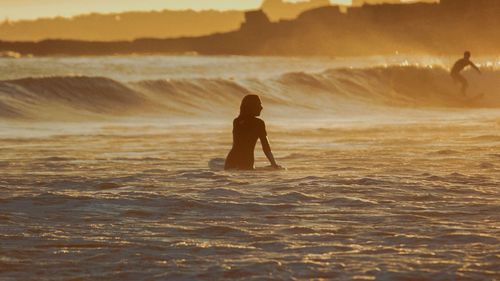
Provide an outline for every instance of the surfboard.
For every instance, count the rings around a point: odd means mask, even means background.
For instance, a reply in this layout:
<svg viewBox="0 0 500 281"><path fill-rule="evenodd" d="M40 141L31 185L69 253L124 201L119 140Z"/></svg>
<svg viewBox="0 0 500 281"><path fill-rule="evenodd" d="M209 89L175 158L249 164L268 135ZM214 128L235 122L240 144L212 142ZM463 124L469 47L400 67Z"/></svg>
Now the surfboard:
<svg viewBox="0 0 500 281"><path fill-rule="evenodd" d="M225 160L224 158L213 158L208 161L208 168L213 171L220 171L224 170ZM264 167L256 167L254 171L271 171L288 170L284 167L276 168L270 166L266 166Z"/></svg>
<svg viewBox="0 0 500 281"><path fill-rule="evenodd" d="M277 168L270 166L267 166L263 167L256 167L255 170L258 171L286 171L287 169L288 168L282 167Z"/></svg>

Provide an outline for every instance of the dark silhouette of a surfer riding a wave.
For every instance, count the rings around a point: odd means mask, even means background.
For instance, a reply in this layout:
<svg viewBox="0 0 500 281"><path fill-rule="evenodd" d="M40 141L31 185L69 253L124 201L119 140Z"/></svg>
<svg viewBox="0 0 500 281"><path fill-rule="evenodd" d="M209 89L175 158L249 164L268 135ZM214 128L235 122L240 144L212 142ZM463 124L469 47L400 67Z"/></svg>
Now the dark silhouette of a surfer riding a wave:
<svg viewBox="0 0 500 281"><path fill-rule="evenodd" d="M469 84L465 77L460 73L464 69L469 66L476 70L479 74L482 74L478 67L470 60L471 54L469 51L465 51L464 54L463 58L460 59L456 61L451 70L451 76L453 80L453 81L457 82L461 84L461 93L463 97L467 97L467 90L469 86ZM481 92L478 96L478 97L483 95Z"/></svg>

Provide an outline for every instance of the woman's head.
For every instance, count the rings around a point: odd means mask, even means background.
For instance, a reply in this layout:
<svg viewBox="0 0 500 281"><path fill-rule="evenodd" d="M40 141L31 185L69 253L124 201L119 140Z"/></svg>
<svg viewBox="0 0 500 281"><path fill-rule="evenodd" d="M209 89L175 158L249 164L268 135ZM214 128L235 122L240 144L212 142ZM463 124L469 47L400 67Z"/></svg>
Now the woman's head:
<svg viewBox="0 0 500 281"><path fill-rule="evenodd" d="M240 116L259 116L262 109L261 101L258 95L250 94L252 95L246 95L243 99L241 103L240 110Z"/></svg>

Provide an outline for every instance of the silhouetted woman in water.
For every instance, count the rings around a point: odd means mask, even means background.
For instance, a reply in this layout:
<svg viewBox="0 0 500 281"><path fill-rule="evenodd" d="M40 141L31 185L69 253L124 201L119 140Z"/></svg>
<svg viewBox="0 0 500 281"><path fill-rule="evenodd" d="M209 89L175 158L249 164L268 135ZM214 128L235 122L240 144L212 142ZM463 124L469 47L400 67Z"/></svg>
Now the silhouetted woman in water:
<svg viewBox="0 0 500 281"><path fill-rule="evenodd" d="M254 150L257 140L260 139L264 153L269 160L273 168L281 168L277 164L271 151L267 135L264 121L255 117L259 116L263 108L260 99L257 95L248 95L243 98L240 108L240 114L233 122L233 146L226 159L225 164L225 169L254 170Z"/></svg>

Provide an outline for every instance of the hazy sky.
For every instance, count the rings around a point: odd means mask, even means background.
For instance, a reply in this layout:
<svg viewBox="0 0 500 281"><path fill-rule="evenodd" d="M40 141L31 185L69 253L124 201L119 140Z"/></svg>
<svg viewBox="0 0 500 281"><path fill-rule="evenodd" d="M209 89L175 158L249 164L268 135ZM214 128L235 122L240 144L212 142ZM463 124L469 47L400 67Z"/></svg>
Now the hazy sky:
<svg viewBox="0 0 500 281"><path fill-rule="evenodd" d="M31 19L41 17L68 16L85 13L95 12L99 12L103 13L141 10L142 11L168 9L194 9L198 10L207 9L218 9L222 10L231 9L249 9L259 7L263 0L0 0L0 20L8 19L12 20L25 19ZM346 4L350 4L352 0L331 0L332 3Z"/></svg>

